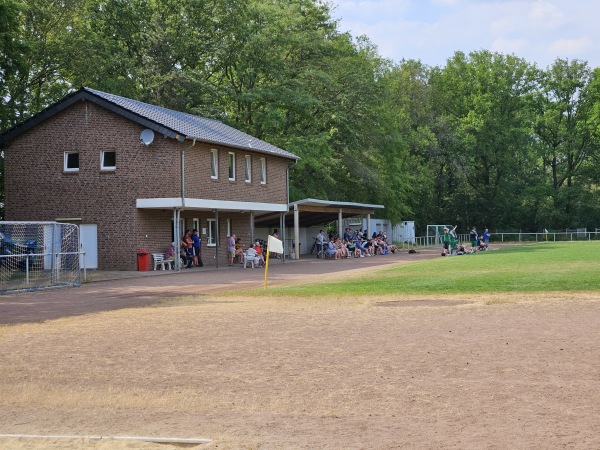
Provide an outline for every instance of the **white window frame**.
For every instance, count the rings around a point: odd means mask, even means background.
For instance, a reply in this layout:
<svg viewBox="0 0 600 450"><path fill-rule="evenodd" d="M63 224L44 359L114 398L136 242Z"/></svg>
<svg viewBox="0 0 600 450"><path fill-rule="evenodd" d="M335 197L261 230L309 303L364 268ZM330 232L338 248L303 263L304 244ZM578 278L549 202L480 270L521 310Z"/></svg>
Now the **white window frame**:
<svg viewBox="0 0 600 450"><path fill-rule="evenodd" d="M101 153L101 170L106 171L112 171L116 170L116 151L112 150L103 150ZM113 166L106 166L105 163L105 153L108 153L106 152L110 152L115 154L115 165Z"/></svg>
<svg viewBox="0 0 600 450"><path fill-rule="evenodd" d="M75 154L79 155L79 151L65 151L64 154L64 163L63 170L66 172L78 172L80 167L80 161L78 161L78 166L75 168L68 168L68 155Z"/></svg>
<svg viewBox="0 0 600 450"><path fill-rule="evenodd" d="M267 184L267 169L266 158L262 157L260 159L260 168L261 184Z"/></svg>
<svg viewBox="0 0 600 450"><path fill-rule="evenodd" d="M211 149L211 179L218 179L218 150L216 149Z"/></svg>
<svg viewBox="0 0 600 450"><path fill-rule="evenodd" d="M216 219L214 218L210 218L208 219L207 220L207 247L215 247L216 245Z"/></svg>
<svg viewBox="0 0 600 450"><path fill-rule="evenodd" d="M251 183L252 179L252 165L251 156L249 155L245 155L245 182L247 183Z"/></svg>
<svg viewBox="0 0 600 450"><path fill-rule="evenodd" d="M199 218L193 218L192 221L192 229L194 229L198 230L199 235L200 233L200 222Z"/></svg>
<svg viewBox="0 0 600 450"><path fill-rule="evenodd" d="M228 218L226 221L226 234L227 236L231 236L232 234L231 219Z"/></svg>
<svg viewBox="0 0 600 450"><path fill-rule="evenodd" d="M233 152L228 152L228 169L229 181L235 181L236 179L236 174L235 153Z"/></svg>

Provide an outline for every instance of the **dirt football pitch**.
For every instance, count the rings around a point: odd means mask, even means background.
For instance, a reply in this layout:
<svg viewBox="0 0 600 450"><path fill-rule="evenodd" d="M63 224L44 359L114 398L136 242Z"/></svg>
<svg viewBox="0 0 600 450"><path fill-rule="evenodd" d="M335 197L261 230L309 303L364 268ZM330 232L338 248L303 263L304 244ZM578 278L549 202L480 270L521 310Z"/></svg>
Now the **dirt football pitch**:
<svg viewBox="0 0 600 450"><path fill-rule="evenodd" d="M92 282L77 288L0 296L0 449L543 449L600 449L600 293L463 295L459 296L347 296L336 298L266 298L246 292L263 286L263 270L235 268ZM435 256L402 254L379 258L342 261L303 261L274 264L269 270L274 284L376 277L378 268ZM207 443L164 443L117 439L113 437L207 439Z"/></svg>

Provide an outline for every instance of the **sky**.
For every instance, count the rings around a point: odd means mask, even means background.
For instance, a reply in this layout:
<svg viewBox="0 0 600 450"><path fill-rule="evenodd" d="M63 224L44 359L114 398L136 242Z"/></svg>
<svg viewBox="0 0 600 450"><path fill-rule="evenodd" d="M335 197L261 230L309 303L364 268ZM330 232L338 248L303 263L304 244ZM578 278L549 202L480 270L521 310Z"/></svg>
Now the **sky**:
<svg viewBox="0 0 600 450"><path fill-rule="evenodd" d="M600 67L600 1L594 0L376 0L353 1L332 0L333 8L332 17L339 20L339 31L349 32L354 36L366 35L377 48L380 55L398 62L404 59L417 59L430 66L443 66L456 50L467 54L472 51L486 50L506 54L513 54L544 69L551 65L557 58L586 60L592 68Z"/></svg>

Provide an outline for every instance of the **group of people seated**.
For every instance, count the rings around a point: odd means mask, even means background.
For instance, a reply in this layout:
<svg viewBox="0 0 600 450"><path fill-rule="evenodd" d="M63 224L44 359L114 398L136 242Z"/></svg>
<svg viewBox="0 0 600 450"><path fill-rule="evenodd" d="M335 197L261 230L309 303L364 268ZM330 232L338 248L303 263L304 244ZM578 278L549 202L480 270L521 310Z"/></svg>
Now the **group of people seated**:
<svg viewBox="0 0 600 450"><path fill-rule="evenodd" d="M244 259L252 261L259 267L264 267L265 263L264 252L263 244L258 240L255 241L254 245L246 249L241 242L241 238L237 238L235 245L235 256L240 264L244 264Z"/></svg>
<svg viewBox="0 0 600 450"><path fill-rule="evenodd" d="M380 254L396 253L397 247L388 241L386 234L382 231L376 232L369 238L365 230L352 230L346 227L343 238L331 233L327 240L322 229L316 238L318 252L317 257L323 255L332 259L341 259L355 257L371 257Z"/></svg>

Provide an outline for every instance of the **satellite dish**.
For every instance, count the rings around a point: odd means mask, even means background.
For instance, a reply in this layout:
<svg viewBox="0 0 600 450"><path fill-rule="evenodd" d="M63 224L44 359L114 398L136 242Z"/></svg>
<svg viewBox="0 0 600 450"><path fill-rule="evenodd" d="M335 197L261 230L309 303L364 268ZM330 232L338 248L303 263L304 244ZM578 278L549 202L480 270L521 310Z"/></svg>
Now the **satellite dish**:
<svg viewBox="0 0 600 450"><path fill-rule="evenodd" d="M140 137L140 142L146 145L148 145L152 143L154 139L154 132L150 129L146 129L141 132Z"/></svg>

